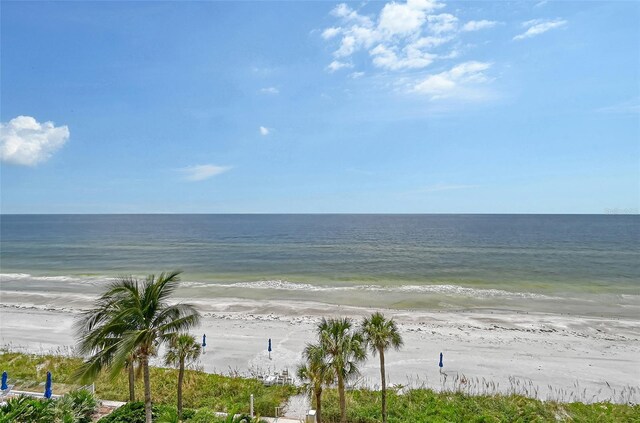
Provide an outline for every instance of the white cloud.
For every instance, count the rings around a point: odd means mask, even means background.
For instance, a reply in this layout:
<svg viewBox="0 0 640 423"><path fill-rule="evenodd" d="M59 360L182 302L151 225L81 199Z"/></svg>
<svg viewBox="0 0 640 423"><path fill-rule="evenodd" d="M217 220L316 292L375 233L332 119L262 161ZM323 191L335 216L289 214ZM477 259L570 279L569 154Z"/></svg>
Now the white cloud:
<svg viewBox="0 0 640 423"><path fill-rule="evenodd" d="M331 12L332 15L343 20L345 22L350 23L354 23L368 26L371 25L371 21L368 17L360 15L346 4L343 3L336 6Z"/></svg>
<svg viewBox="0 0 640 423"><path fill-rule="evenodd" d="M561 19L548 20L540 19L535 19L523 23L523 27L528 27L527 31L514 37L513 40L520 40L533 37L544 33L550 30L562 27L566 25L568 21Z"/></svg>
<svg viewBox="0 0 640 423"><path fill-rule="evenodd" d="M261 89L260 88L260 93L264 94L268 94L273 95L279 94L279 89L275 87L266 87Z"/></svg>
<svg viewBox="0 0 640 423"><path fill-rule="evenodd" d="M349 76L353 79L358 79L365 75L365 72L352 72Z"/></svg>
<svg viewBox="0 0 640 423"><path fill-rule="evenodd" d="M437 50L447 43L454 41L463 29L459 26L459 20L455 15L448 13L433 13L446 5L434 0L408 0L404 2L387 2L377 15L365 16L345 4L340 4L331 11L331 15L337 18L338 22L322 31L322 39L331 40L339 36L336 48L333 53L335 60L326 68L330 73L345 67L351 67L349 58L359 52L367 52L373 65L380 68L393 71L426 68L436 60L451 58L449 54ZM464 27L466 31L475 30L494 25L493 21L469 21Z"/></svg>
<svg viewBox="0 0 640 423"><path fill-rule="evenodd" d="M474 85L489 81L483 72L487 70L491 67L491 63L473 61L469 61L457 65L447 71L430 75L413 86L413 91L426 95L435 100L436 99L456 97L477 97L477 93L473 91Z"/></svg>
<svg viewBox="0 0 640 423"><path fill-rule="evenodd" d="M56 127L53 122L38 123L35 118L28 116L19 116L6 123L0 123L0 159L8 163L27 166L34 166L47 160L66 143L70 135L68 127L64 126Z"/></svg>
<svg viewBox="0 0 640 423"><path fill-rule="evenodd" d="M429 30L434 33L437 34L454 31L457 27L458 18L452 15L447 13L436 15L432 15L428 16Z"/></svg>
<svg viewBox="0 0 640 423"><path fill-rule="evenodd" d="M405 4L392 2L385 5L380 13L378 29L387 36L402 35L406 35L414 33L418 31L428 18L427 13L432 11L441 6L440 4L434 1L428 1L408 0Z"/></svg>
<svg viewBox="0 0 640 423"><path fill-rule="evenodd" d="M227 166L220 166L209 164L203 165L195 165L182 168L177 170L183 173L186 180L193 181L200 181L208 179L212 177L226 172L233 167Z"/></svg>
<svg viewBox="0 0 640 423"><path fill-rule="evenodd" d="M325 39L329 39L333 38L338 35L341 31L341 28L337 27L329 27L331 28L327 28L322 32L321 36Z"/></svg>
<svg viewBox="0 0 640 423"><path fill-rule="evenodd" d="M356 43L356 38L352 35L347 35L342 38L341 44L339 48L334 54L337 57L344 57L349 56L355 51Z"/></svg>
<svg viewBox="0 0 640 423"><path fill-rule="evenodd" d="M462 33L478 31L496 26L499 22L486 19L461 22L457 16L442 9L446 5L435 0L407 0L403 1L387 1L376 14L365 15L345 4L338 5L330 12L336 19L335 23L323 31L322 37L335 47L333 53L334 59L327 67L327 72L335 72L344 68L354 68L356 54L366 54L373 67L390 72L407 72L402 75L390 77L397 79L387 86L403 87L411 92L423 94L431 99L452 98L474 100L489 99L491 92L479 85L491 81L485 74L492 64L468 60L439 73L418 76L413 72L428 68L438 61L450 61L465 53L473 44L461 39ZM349 74L353 79L361 75L358 68Z"/></svg>
<svg viewBox="0 0 640 423"><path fill-rule="evenodd" d="M334 60L334 61L330 63L327 67L328 71L332 73L338 70L345 68L352 68L353 66L352 64L344 62L342 62Z"/></svg>
<svg viewBox="0 0 640 423"><path fill-rule="evenodd" d="M408 69L416 69L423 68L431 64L436 57L436 55L421 51L420 48L410 45L406 46L401 57L398 56L395 51L381 44L369 52L373 58L374 65L391 70Z"/></svg>
<svg viewBox="0 0 640 423"><path fill-rule="evenodd" d="M270 134L271 129L263 126L260 126L259 129L259 131L262 136L266 136Z"/></svg>
<svg viewBox="0 0 640 423"><path fill-rule="evenodd" d="M464 24L461 31L468 32L477 31L479 30L491 28L497 25L499 23L496 21L485 20L473 21L473 20Z"/></svg>

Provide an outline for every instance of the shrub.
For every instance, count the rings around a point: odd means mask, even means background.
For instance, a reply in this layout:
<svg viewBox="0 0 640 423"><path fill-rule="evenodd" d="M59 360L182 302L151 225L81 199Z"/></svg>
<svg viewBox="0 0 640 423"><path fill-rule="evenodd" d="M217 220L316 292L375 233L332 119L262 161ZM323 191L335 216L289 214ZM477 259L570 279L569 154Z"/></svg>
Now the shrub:
<svg viewBox="0 0 640 423"><path fill-rule="evenodd" d="M255 394L254 410L258 415L271 415L276 407L285 403L290 396L295 394L296 388L289 386L276 386L266 387L260 380L225 376L186 369L184 380L184 406L197 409L205 407L224 412L235 410L239 412L249 412L250 395ZM81 358L50 355L31 355L13 352L2 352L0 356L0 368L8 371L17 385L16 389L37 386L37 382L42 380L44 370L39 374L36 368L51 369L56 381L56 394L74 386L73 373L82 362ZM175 405L177 401L177 370L153 367L150 370L154 405ZM95 383L97 398L121 401L128 401L128 388L127 373L122 373L114 380L109 379L108 374L101 374ZM136 380L137 399L142 401L143 387L142 380ZM188 416L184 416L185 422Z"/></svg>
<svg viewBox="0 0 640 423"><path fill-rule="evenodd" d="M90 423L97 407L97 402L91 393L84 391L77 391L66 395L58 399L44 399L22 396L8 399L5 405L0 408L0 422L31 423Z"/></svg>
<svg viewBox="0 0 640 423"><path fill-rule="evenodd" d="M97 423L145 423L145 418L144 403L140 402L131 402L122 406L115 410L110 414L100 419Z"/></svg>
<svg viewBox="0 0 640 423"><path fill-rule="evenodd" d="M215 413L211 409L207 408L203 408L196 410L195 414L187 421L190 423L210 423L220 421L221 419L217 417Z"/></svg>

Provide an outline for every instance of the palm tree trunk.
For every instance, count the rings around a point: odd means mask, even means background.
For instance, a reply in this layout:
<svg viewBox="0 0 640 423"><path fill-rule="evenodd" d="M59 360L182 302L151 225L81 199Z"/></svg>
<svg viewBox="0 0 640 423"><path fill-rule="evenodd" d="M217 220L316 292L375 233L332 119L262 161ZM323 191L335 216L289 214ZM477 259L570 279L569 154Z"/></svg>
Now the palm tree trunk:
<svg viewBox="0 0 640 423"><path fill-rule="evenodd" d="M135 372L134 363L130 361L128 369L129 396L129 401L134 403L135 399Z"/></svg>
<svg viewBox="0 0 640 423"><path fill-rule="evenodd" d="M381 347L379 350L380 361L381 377L381 392L382 414L382 419L383 423L387 422L386 398L386 387L385 368L384 355L384 351Z"/></svg>
<svg viewBox="0 0 640 423"><path fill-rule="evenodd" d="M341 423L345 423L347 422L346 417L346 410L345 389L344 382L343 378L341 374L338 374L338 389L339 393L340 411L340 421Z"/></svg>
<svg viewBox="0 0 640 423"><path fill-rule="evenodd" d="M177 404L178 412L178 419L181 423L182 419L183 402L182 399L182 389L184 374L184 359L180 359L180 364L178 378L178 387L177 396L178 406Z"/></svg>
<svg viewBox="0 0 640 423"><path fill-rule="evenodd" d="M148 358L147 354L141 357L141 363L143 367L144 386L145 392L145 423L152 423L152 410L151 395L150 376Z"/></svg>
<svg viewBox="0 0 640 423"><path fill-rule="evenodd" d="M316 423L322 423L322 417L321 408L322 408L321 404L322 388L318 388L320 389L316 389L315 393L316 409Z"/></svg>

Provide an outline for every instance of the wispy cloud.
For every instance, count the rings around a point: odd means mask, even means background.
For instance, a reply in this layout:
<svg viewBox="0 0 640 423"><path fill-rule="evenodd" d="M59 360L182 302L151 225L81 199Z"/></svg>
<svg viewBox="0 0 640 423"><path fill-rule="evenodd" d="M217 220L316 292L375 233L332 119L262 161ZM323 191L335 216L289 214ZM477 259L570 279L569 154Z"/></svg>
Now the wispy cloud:
<svg viewBox="0 0 640 423"><path fill-rule="evenodd" d="M346 68L352 68L353 66L351 63L343 62L337 60L333 60L327 67L327 70L331 73L332 73L341 69Z"/></svg>
<svg viewBox="0 0 640 423"><path fill-rule="evenodd" d="M521 34L515 36L512 40L521 40L537 36L553 29L559 28L564 26L568 23L566 20L557 18L559 19L536 19L527 21L522 24L524 27L529 28Z"/></svg>
<svg viewBox="0 0 640 423"><path fill-rule="evenodd" d="M191 181L202 181L221 174L228 171L233 167L229 166L221 166L210 164L206 164L202 165L198 165L188 166L177 170L184 175L184 179Z"/></svg>
<svg viewBox="0 0 640 423"><path fill-rule="evenodd" d="M329 27L324 30L321 34L321 36L325 39L330 39L340 34L341 30L341 28L337 27Z"/></svg>
<svg viewBox="0 0 640 423"><path fill-rule="evenodd" d="M495 21L487 20L470 21L460 26L459 18L453 14L440 11L446 4L433 0L408 0L404 2L387 2L376 16L363 15L346 4L339 4L329 13L337 19L336 25L326 28L322 33L322 38L336 45L333 55L335 59L326 69L332 73L344 66L349 58L359 52L365 52L370 57L372 64L376 67L387 70L423 69L429 66L437 59L451 58L451 51L439 51L457 39L462 32L470 32L490 28L499 23Z"/></svg>
<svg viewBox="0 0 640 423"><path fill-rule="evenodd" d="M272 129L262 126L260 126L259 129L259 131L262 136L266 136L270 134L271 130Z"/></svg>
<svg viewBox="0 0 640 423"><path fill-rule="evenodd" d="M599 108L597 112L609 114L640 114L640 98L635 98L612 105Z"/></svg>
<svg viewBox="0 0 640 423"><path fill-rule="evenodd" d="M67 126L56 127L53 122L39 123L35 118L28 116L19 116L6 123L0 123L0 159L5 162L18 165L33 166L46 161L69 140L70 132Z"/></svg>
<svg viewBox="0 0 640 423"><path fill-rule="evenodd" d="M444 3L436 0L408 0L404 2L387 2L377 14L366 15L346 4L339 4L329 13L336 18L336 22L322 32L322 38L335 47L333 54L333 60L327 67L327 71L332 73L345 68L354 68L353 63L361 62L360 58L353 60L356 54L361 54L370 61L372 65L396 80L393 85L409 87L409 91L427 95L432 99L451 97L454 92L461 98L464 92L471 93L467 88L475 84L491 80L478 70L465 71L481 63L472 60L462 61L455 65L448 71L420 77L407 73L407 71L418 71L431 67L434 63L456 59L461 53L460 45L462 34L492 28L500 23L496 21L484 19L461 22L457 16L441 9L446 7ZM355 69L348 75L353 78L362 75L361 71ZM486 65L482 70L487 71L490 65Z"/></svg>
<svg viewBox="0 0 640 423"><path fill-rule="evenodd" d="M472 21L473 20L464 24L461 30L465 32L471 32L494 27L500 22L495 21L485 20Z"/></svg>
<svg viewBox="0 0 640 423"><path fill-rule="evenodd" d="M260 89L260 91L261 94L275 95L279 94L280 90L276 87L267 87Z"/></svg>
<svg viewBox="0 0 640 423"><path fill-rule="evenodd" d="M457 65L447 71L430 75L417 83L413 87L413 91L427 95L432 99L444 98L458 96L464 96L469 97L470 91L475 85L489 81L484 72L489 69L492 65L491 63L472 61L468 61Z"/></svg>

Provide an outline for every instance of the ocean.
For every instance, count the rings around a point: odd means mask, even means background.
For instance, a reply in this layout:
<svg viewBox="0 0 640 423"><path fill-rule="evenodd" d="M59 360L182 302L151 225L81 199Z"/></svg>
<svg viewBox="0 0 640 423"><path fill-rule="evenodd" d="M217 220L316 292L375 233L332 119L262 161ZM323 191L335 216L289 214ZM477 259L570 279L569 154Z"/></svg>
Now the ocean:
<svg viewBox="0 0 640 423"><path fill-rule="evenodd" d="M636 315L640 309L640 215L353 215L1 215L0 220L0 275L3 292L91 292L113 277L130 274L141 275L175 269L183 269L184 296L217 300L225 298L259 301L275 300L401 309L488 309L610 315Z"/></svg>

